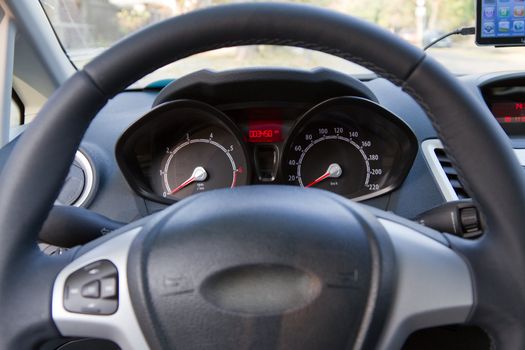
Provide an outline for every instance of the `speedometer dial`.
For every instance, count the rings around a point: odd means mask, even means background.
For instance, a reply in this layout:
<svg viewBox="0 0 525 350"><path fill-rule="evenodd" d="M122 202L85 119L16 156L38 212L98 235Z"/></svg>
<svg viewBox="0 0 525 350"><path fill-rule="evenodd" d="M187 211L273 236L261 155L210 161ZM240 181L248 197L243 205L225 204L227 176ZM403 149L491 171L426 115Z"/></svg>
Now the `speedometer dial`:
<svg viewBox="0 0 525 350"><path fill-rule="evenodd" d="M370 101L362 99L345 97L329 100L315 107L304 115L295 127L286 144L282 164L284 179L286 183L303 187L324 189L353 199L363 199L378 195L392 189L400 183L414 156L413 140L407 127L391 114Z"/></svg>
<svg viewBox="0 0 525 350"><path fill-rule="evenodd" d="M298 134L291 150L287 166L288 174L287 179L289 183L299 185L303 187L313 187L327 190L350 197L356 197L368 190L377 190L379 186L379 178L382 173L381 162L379 155L373 152L372 139L359 137L360 131L355 127L347 127L334 123L319 122L315 123Z"/></svg>
<svg viewBox="0 0 525 350"><path fill-rule="evenodd" d="M370 163L367 155L359 144L360 140L355 140L349 137L336 133L329 135L327 130L331 129L337 131L344 129L339 127L331 128L320 128L319 131L327 133L305 146L299 157L297 164L297 179L300 185L304 187L310 187L314 186L332 190L334 192L344 194L345 192L352 193L360 189L364 183L366 187L370 181ZM353 181L348 181L348 177L346 173L354 173L360 176Z"/></svg>

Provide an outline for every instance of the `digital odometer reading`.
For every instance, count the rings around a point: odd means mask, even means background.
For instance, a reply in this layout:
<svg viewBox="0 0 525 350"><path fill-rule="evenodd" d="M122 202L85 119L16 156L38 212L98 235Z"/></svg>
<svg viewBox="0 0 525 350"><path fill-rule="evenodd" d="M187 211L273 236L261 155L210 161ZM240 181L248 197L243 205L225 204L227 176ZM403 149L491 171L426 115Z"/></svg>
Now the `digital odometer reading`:
<svg viewBox="0 0 525 350"><path fill-rule="evenodd" d="M250 120L248 127L248 141L252 143L272 143L281 142L283 137L282 132L282 121L278 120Z"/></svg>

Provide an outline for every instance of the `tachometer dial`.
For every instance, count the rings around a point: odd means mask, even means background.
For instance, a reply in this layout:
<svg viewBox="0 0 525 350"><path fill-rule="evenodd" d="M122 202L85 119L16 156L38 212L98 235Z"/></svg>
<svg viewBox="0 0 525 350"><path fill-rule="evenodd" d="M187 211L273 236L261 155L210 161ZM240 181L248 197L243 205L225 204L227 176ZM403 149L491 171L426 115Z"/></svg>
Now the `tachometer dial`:
<svg viewBox="0 0 525 350"><path fill-rule="evenodd" d="M166 154L161 163L160 175L163 189L163 197L167 198L180 199L192 194L213 189L231 187L246 183L247 178L244 154L241 146L234 136L219 127L208 127L192 134L188 133L185 138L166 150Z"/></svg>

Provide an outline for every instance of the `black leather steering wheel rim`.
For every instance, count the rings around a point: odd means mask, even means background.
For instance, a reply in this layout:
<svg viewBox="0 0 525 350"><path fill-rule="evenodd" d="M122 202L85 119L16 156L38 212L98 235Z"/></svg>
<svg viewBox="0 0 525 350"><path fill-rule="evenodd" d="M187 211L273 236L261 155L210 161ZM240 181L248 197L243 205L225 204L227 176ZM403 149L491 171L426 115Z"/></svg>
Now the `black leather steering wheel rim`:
<svg viewBox="0 0 525 350"><path fill-rule="evenodd" d="M0 309L4 310L0 330L0 348L9 348L15 344L24 346L57 334L50 317L49 303L53 278L70 256L50 258L41 255L36 246L37 235L59 191L80 141L90 122L110 98L146 74L171 62L193 54L221 47L254 44L288 45L323 51L363 65L399 86L416 100L429 116L466 189L482 211L487 229L483 237L475 242L450 237L453 248L465 256L471 267L477 300L469 323L481 326L489 333L496 348L507 349L525 348L525 282L522 277L525 270L525 239L521 232L525 224L525 216L521 214L521 208L525 208L525 185L521 168L514 156L509 141L488 110L445 69L430 57L388 32L361 20L313 7L284 4L238 4L204 10L177 17L150 27L123 40L99 56L68 80L49 100L17 144L0 177L0 234L4 238L0 250Z"/></svg>

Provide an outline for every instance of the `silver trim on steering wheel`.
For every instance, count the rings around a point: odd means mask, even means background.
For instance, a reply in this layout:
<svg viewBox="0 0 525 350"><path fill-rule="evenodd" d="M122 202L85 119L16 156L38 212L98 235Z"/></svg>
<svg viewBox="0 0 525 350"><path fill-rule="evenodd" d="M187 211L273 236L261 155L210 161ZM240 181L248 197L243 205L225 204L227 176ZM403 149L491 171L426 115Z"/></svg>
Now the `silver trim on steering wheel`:
<svg viewBox="0 0 525 350"><path fill-rule="evenodd" d="M54 285L52 301L52 317L60 333L65 336L80 337L91 337L111 340L120 346L123 350L132 349L149 349L138 322L132 304L127 281L127 263L129 250L134 239L141 230L140 226L117 236L79 257L64 268L57 277ZM102 259L111 261L118 270L118 309L113 315L91 315L69 312L64 307L64 291L66 280L72 273L85 266Z"/></svg>
<svg viewBox="0 0 525 350"><path fill-rule="evenodd" d="M391 309L378 348L382 350L400 349L408 336L413 332L424 328L463 323L467 320L473 306L474 300L473 285L470 272L466 262L455 252L442 244L410 228L395 222L380 218L379 220L386 230L393 244L396 258L397 270L397 285Z"/></svg>

